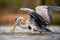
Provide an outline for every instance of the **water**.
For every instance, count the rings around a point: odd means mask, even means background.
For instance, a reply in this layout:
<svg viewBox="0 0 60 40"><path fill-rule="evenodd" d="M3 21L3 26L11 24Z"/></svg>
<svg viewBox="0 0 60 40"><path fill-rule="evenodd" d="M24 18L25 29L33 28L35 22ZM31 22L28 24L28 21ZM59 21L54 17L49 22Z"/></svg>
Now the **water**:
<svg viewBox="0 0 60 40"><path fill-rule="evenodd" d="M25 29L23 29L18 26L16 27L15 32L16 33L11 33L11 28L12 30L13 26L1 26L0 29L0 40L60 40L60 27L58 26L46 27L48 28L54 32L56 33L42 33L44 34L37 33L33 33L32 35L31 30Z"/></svg>

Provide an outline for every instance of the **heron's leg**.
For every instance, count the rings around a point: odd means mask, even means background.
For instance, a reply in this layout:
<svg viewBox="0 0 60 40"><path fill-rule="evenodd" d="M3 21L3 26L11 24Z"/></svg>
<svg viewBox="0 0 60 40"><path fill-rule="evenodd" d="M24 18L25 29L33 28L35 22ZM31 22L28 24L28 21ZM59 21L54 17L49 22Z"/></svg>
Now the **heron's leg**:
<svg viewBox="0 0 60 40"><path fill-rule="evenodd" d="M15 29L17 24L15 23L14 22L14 26L12 30L10 31L13 32L14 32Z"/></svg>
<svg viewBox="0 0 60 40"><path fill-rule="evenodd" d="M25 23L25 28L27 29L29 25L28 23Z"/></svg>
<svg viewBox="0 0 60 40"><path fill-rule="evenodd" d="M34 33L34 28L32 26L32 33Z"/></svg>

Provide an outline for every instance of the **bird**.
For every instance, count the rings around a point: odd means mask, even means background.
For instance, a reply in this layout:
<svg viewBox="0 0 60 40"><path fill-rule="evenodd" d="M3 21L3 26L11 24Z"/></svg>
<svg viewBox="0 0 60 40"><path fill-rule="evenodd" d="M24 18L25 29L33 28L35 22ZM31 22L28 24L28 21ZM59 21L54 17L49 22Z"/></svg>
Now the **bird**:
<svg viewBox="0 0 60 40"><path fill-rule="evenodd" d="M17 26L20 23L21 25L20 26L22 26L22 28L24 28L25 29L26 28L26 29L31 29L32 30L32 34L34 31L39 31L39 32L44 30L48 32L53 32L50 29L46 28L47 25L52 22L52 15L53 15L53 11L60 11L60 7L57 6L37 6L37 7L35 7L35 10L29 8L20 8L20 10L24 11L24 12L27 12L31 16L25 21L24 18L21 17L19 17L15 19L15 22L14 25L15 27L13 28L12 33L15 29L16 28L16 24L18 22ZM17 21L17 20L21 20L20 18L22 18L23 21L22 22L21 21ZM23 24L25 24L23 25ZM17 21L17 22L16 22ZM21 23L22 23L22 24Z"/></svg>
<svg viewBox="0 0 60 40"><path fill-rule="evenodd" d="M20 8L20 10L21 10L28 13L30 16L31 17L30 20L34 19L35 20L30 22L35 22L34 24L32 23L34 25L35 23L36 28L38 28L42 30L44 30L48 32L52 32L50 29L46 28L47 25L52 22L52 19L53 11L60 11L60 7L56 6L39 6L35 7L35 10L28 8Z"/></svg>

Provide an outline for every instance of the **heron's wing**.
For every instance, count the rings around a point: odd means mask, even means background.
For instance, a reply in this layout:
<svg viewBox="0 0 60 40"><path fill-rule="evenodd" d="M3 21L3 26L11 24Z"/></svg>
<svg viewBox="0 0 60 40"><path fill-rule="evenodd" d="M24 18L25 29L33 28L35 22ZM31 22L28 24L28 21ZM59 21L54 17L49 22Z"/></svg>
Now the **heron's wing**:
<svg viewBox="0 0 60 40"><path fill-rule="evenodd" d="M28 8L22 8L19 10L22 10L28 13L29 15L30 13L30 17L31 15L34 19L38 20L37 19L40 21L44 21L45 22L44 18L41 17L43 16L41 16L33 10Z"/></svg>
<svg viewBox="0 0 60 40"><path fill-rule="evenodd" d="M37 6L35 9L37 13L43 17L47 22L51 22L50 17L50 15L48 13L48 6Z"/></svg>
<svg viewBox="0 0 60 40"><path fill-rule="evenodd" d="M60 7L56 6L50 6L50 8L51 8L55 11L60 11Z"/></svg>
<svg viewBox="0 0 60 40"><path fill-rule="evenodd" d="M30 16L30 18L34 18L33 17L36 19L34 15L32 13L35 11L33 9L25 8L20 8L20 10L21 10L28 13Z"/></svg>
<svg viewBox="0 0 60 40"><path fill-rule="evenodd" d="M53 11L58 11L56 12L60 11L60 7L56 6L48 6L48 14L51 21L52 21Z"/></svg>

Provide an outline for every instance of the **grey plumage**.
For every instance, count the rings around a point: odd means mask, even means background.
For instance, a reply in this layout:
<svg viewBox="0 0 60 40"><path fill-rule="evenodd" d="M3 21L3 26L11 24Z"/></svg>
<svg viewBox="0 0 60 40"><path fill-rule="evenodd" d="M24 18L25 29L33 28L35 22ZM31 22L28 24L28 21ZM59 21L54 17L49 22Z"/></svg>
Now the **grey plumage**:
<svg viewBox="0 0 60 40"><path fill-rule="evenodd" d="M35 9L37 13L43 17L48 23L52 22L52 18L54 10L55 11L60 11L60 7L56 6L37 6Z"/></svg>
<svg viewBox="0 0 60 40"><path fill-rule="evenodd" d="M56 6L48 6L48 14L50 17L51 22L52 20L52 18L54 11L60 11L60 7Z"/></svg>

